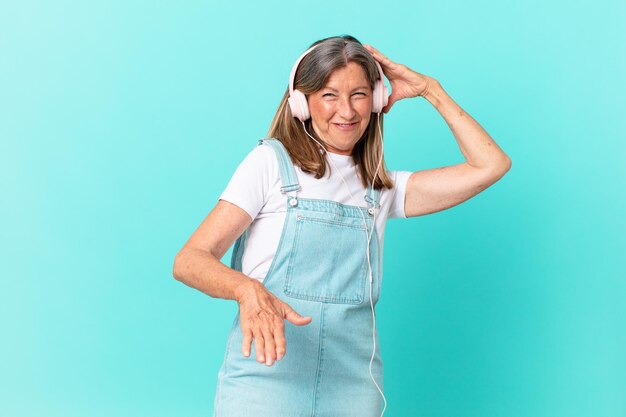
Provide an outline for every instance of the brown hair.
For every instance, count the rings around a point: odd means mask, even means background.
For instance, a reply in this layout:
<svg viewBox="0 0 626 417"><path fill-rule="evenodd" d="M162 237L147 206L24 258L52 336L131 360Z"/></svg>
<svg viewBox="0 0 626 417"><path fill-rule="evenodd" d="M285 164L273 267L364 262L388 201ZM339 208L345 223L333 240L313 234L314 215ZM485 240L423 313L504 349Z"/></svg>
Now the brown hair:
<svg viewBox="0 0 626 417"><path fill-rule="evenodd" d="M334 70L347 66L349 62L354 62L362 66L373 90L375 82L380 76L373 57L356 38L348 35L343 36L326 38L315 42L312 46L319 45L303 58L294 77L294 87L306 95L316 92L323 88ZM288 152L293 162L305 172L315 174L315 178L321 178L325 173L327 162L324 155L319 153L319 145L312 141L303 130L301 122L294 117L288 104L289 88L287 88L271 124L268 135L281 141ZM387 173L384 158L375 179L373 178L383 150L382 142L377 125L377 115L373 114L363 135L355 145L352 154L364 187L372 182L375 189L387 188L391 189L394 185ZM318 140L322 141L313 129L310 118L304 122L308 132ZM380 116L381 132L383 127L383 113Z"/></svg>

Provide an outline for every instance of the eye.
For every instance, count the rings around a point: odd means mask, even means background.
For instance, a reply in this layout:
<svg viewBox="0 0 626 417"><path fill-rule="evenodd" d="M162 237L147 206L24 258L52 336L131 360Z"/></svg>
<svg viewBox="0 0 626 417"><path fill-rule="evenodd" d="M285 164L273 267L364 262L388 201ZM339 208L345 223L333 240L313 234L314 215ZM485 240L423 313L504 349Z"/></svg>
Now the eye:
<svg viewBox="0 0 626 417"><path fill-rule="evenodd" d="M330 93L326 93L321 97L334 97L334 94Z"/></svg>
<svg viewBox="0 0 626 417"><path fill-rule="evenodd" d="M367 93L363 92L357 92L353 94L356 95L367 96Z"/></svg>

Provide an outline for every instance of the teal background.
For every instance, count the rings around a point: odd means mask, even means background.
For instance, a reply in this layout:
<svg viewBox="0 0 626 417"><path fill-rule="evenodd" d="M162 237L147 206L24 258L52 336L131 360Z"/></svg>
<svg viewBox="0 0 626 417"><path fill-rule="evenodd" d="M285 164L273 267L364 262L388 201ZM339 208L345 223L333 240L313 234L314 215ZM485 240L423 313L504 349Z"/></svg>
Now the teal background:
<svg viewBox="0 0 626 417"><path fill-rule="evenodd" d="M316 39L347 33L378 48L392 59L439 80L449 95L483 126L514 162L510 171L492 187L459 206L427 216L389 222L386 233L384 286L378 314L388 407L385 416L525 417L626 416L626 220L626 137L624 127L626 56L624 52L624 1L430 2L319 1L313 2L36 1L0 2L0 237L2 264L0 287L0 416L210 416L216 379L236 303L213 299L175 280L171 273L174 256L214 205L238 164L265 134L286 86L293 61ZM398 102L386 118L386 156L389 169L420 170L459 163L464 160L445 121L425 99L414 99Z"/></svg>

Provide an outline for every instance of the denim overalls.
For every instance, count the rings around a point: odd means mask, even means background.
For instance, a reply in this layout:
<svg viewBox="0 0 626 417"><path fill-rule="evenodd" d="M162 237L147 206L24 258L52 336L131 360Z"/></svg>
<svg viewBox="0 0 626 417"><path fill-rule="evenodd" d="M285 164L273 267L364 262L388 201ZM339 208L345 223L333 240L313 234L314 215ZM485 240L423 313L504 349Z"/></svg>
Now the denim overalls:
<svg viewBox="0 0 626 417"><path fill-rule="evenodd" d="M369 187L365 198L368 208L341 204L330 200L298 198L299 185L292 161L282 143L275 139L261 139L258 144L271 145L276 153L280 166L281 190L285 195L286 216L276 254L263 282L267 289L303 316L312 316L312 322L303 326L296 326L285 320L286 356L270 366L256 362L253 342L250 357L246 358L241 354L242 334L237 313L228 340L224 361L218 375L214 417L377 417L381 414L382 398L369 374L369 365L373 347L369 276L366 250L367 237L360 211L365 218L368 230L372 232L374 207L379 207L379 191ZM370 255L372 266L372 298L375 305L380 295L379 246L378 234L374 229L370 243ZM247 229L234 244L230 267L239 271L248 233ZM376 333L376 349L371 372L382 390L382 366Z"/></svg>

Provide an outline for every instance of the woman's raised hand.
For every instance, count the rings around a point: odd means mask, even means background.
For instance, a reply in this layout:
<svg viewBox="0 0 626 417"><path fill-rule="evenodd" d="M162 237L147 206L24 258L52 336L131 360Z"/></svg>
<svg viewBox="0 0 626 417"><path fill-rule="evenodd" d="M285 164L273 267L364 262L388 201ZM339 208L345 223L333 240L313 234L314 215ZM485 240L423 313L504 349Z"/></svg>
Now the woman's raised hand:
<svg viewBox="0 0 626 417"><path fill-rule="evenodd" d="M255 343L256 361L271 366L275 360L281 360L286 352L286 341L284 333L284 319L299 326L308 324L312 321L312 317L304 317L295 312L292 308L270 292L262 283L254 278L237 288L237 295L236 299L239 304L240 323L243 336L242 349L242 354L247 357L250 355L252 339Z"/></svg>
<svg viewBox="0 0 626 417"><path fill-rule="evenodd" d="M388 103L382 111L386 114L395 102L402 99L420 96L426 96L431 86L438 82L433 78L416 72L404 65L393 62L375 48L366 44L364 46L380 64L385 75L389 80L392 90Z"/></svg>

